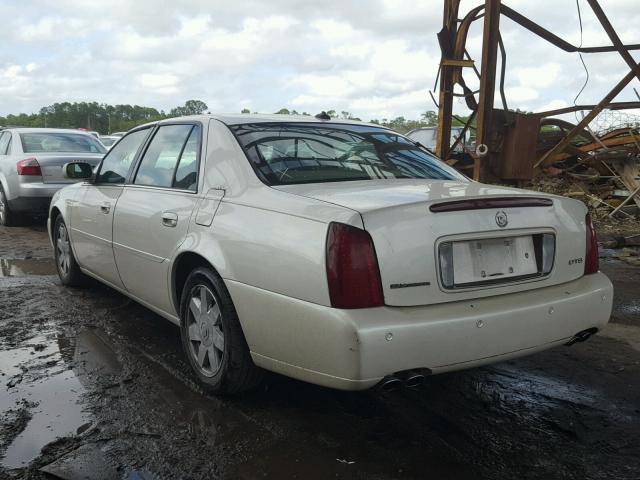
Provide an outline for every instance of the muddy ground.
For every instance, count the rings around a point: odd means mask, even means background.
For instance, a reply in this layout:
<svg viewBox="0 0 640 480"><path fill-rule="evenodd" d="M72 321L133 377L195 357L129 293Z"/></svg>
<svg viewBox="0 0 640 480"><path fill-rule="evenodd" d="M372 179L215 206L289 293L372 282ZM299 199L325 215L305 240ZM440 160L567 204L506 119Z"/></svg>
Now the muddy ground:
<svg viewBox="0 0 640 480"><path fill-rule="evenodd" d="M53 478L47 471L62 478L131 479L216 478L387 479L395 478L474 479L593 478L640 479L640 267L613 257L616 252L603 251L602 267L617 287L612 324L587 343L553 349L527 358L463 372L433 376L422 389L416 391L345 393L313 386L272 375L258 391L236 398L214 398L199 389L181 352L178 328L110 289L96 284L84 289L62 288L57 279L43 226L0 229L0 478Z"/></svg>

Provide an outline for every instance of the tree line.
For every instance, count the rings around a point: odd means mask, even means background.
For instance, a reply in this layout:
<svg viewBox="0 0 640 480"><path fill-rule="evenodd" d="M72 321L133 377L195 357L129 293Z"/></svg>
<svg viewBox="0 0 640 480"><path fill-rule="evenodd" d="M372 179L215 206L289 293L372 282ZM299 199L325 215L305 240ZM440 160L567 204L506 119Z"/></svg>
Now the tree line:
<svg viewBox="0 0 640 480"><path fill-rule="evenodd" d="M41 108L38 113L28 114L23 113L16 115L10 114L5 117L0 116L0 125L9 126L64 128L84 128L104 134L120 131L125 131L142 124L167 118L203 113L208 110L207 104L199 100L189 100L182 106L173 108L168 112L150 107L124 104L120 105L111 105L94 102L65 102L57 103Z"/></svg>
<svg viewBox="0 0 640 480"><path fill-rule="evenodd" d="M58 128L83 128L96 131L102 134L107 134L119 131L126 131L136 126L146 123L174 117L205 113L209 108L202 100L189 100L182 106L172 108L167 112L150 107L124 104L120 105L111 105L95 102L67 102L57 103L41 108L38 113L0 116L0 125L7 126L41 127ZM387 127L401 133L405 133L416 128L437 126L437 111L426 111L421 114L419 119L407 119L402 116L391 119L384 118L378 119L370 119L369 122ZM338 111L332 109L325 111L333 118L356 120L361 121L362 119L347 111ZM308 113L283 108L273 113L285 115L301 115L312 116ZM453 119L453 125L462 125L466 118ZM251 110L244 108L240 113L249 114Z"/></svg>

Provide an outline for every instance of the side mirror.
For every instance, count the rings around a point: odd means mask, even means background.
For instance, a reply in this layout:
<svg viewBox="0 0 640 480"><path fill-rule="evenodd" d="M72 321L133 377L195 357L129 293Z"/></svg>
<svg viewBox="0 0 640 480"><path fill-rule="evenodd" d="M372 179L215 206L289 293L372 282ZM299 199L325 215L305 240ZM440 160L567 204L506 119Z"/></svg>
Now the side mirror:
<svg viewBox="0 0 640 480"><path fill-rule="evenodd" d="M64 165L63 168L63 174L64 178L76 180L81 179L90 179L93 175L93 167L89 163L81 162L72 162Z"/></svg>

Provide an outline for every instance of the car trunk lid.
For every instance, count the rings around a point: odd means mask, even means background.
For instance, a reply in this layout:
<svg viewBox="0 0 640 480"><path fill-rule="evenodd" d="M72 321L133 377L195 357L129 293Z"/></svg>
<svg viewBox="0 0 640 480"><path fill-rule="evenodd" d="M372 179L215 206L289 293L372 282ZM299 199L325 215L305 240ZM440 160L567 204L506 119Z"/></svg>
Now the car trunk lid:
<svg viewBox="0 0 640 480"><path fill-rule="evenodd" d="M361 213L364 227L373 238L378 259L386 304L393 306L413 306L464 300L510 293L548 286L573 280L583 275L585 247L585 206L574 200L527 191L462 181L422 180L370 181L278 186L280 190L340 205ZM539 247L543 235L555 236L555 261L549 274L541 275L532 270L538 266ZM459 280L467 279L452 288L448 288L443 281L439 250L442 245L453 245L453 259ZM489 266L486 270L487 282L483 281L481 268ZM477 252L483 249L486 253L484 261ZM453 205L461 200L467 204Z"/></svg>
<svg viewBox="0 0 640 480"><path fill-rule="evenodd" d="M93 154L89 153L77 154L40 154L30 155L38 160L42 173L42 178L44 183L74 183L79 180L68 179L64 177L63 168L65 164L73 162L84 162L88 163L94 168L99 164L104 154Z"/></svg>

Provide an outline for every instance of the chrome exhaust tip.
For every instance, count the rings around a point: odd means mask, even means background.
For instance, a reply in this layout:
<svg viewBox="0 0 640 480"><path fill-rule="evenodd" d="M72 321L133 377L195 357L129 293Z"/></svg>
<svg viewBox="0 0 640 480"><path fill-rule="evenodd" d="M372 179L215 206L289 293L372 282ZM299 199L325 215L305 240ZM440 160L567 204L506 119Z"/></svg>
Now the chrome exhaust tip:
<svg viewBox="0 0 640 480"><path fill-rule="evenodd" d="M413 389L417 388L423 385L426 377L422 374L413 372L409 372L405 378L404 383L405 387Z"/></svg>
<svg viewBox="0 0 640 480"><path fill-rule="evenodd" d="M386 377L381 381L379 385L379 389L383 392L390 392L398 390L402 386L403 382L396 376L392 375L393 376Z"/></svg>
<svg viewBox="0 0 640 480"><path fill-rule="evenodd" d="M570 346L576 343L584 342L594 335L594 334L598 332L598 329L594 327L595 328L590 328L579 332L566 343L565 344L566 346Z"/></svg>

